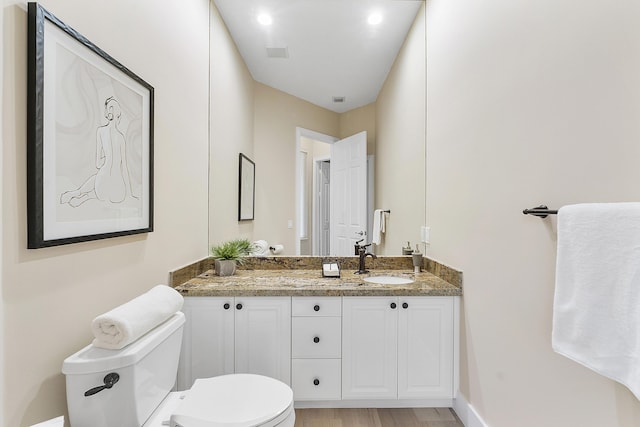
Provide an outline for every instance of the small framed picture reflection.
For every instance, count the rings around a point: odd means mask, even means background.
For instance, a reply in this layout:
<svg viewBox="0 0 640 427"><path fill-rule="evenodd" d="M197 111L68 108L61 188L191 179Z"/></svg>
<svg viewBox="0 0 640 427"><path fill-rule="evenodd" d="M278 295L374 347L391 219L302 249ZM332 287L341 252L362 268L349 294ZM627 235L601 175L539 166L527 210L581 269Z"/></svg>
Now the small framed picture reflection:
<svg viewBox="0 0 640 427"><path fill-rule="evenodd" d="M239 191L238 214L238 220L240 221L253 220L255 211L255 163L241 152L239 158Z"/></svg>

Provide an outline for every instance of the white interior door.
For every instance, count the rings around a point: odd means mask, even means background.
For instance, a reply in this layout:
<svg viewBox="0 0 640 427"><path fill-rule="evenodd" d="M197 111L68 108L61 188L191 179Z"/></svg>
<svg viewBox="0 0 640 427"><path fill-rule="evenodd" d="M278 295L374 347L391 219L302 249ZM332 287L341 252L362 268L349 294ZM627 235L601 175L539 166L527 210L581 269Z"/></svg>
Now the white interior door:
<svg viewBox="0 0 640 427"><path fill-rule="evenodd" d="M367 223L367 163L366 146L367 140L366 131L364 131L331 144L330 196L331 200L331 242L330 247L331 255L338 256L352 256L354 252L354 245L356 241L366 237Z"/></svg>

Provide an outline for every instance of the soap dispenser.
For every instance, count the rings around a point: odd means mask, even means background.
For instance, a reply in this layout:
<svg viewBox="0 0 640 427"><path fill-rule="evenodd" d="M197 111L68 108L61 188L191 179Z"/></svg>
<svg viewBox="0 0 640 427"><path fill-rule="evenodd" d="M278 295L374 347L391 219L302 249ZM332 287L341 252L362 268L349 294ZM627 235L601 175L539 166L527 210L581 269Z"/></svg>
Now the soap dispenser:
<svg viewBox="0 0 640 427"><path fill-rule="evenodd" d="M407 243L407 247L403 247L402 250L402 255L411 255L412 253L412 251L411 246L409 240Z"/></svg>
<svg viewBox="0 0 640 427"><path fill-rule="evenodd" d="M423 256L419 249L418 244L416 244L416 249L413 251L412 256L413 263L414 269L414 273L420 273L423 262Z"/></svg>

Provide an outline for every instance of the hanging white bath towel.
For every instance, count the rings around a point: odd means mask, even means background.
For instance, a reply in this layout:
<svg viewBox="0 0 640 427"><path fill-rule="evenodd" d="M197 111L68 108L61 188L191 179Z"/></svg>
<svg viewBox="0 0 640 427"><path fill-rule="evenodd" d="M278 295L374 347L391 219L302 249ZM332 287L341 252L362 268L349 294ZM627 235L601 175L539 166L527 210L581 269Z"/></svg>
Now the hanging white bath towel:
<svg viewBox="0 0 640 427"><path fill-rule="evenodd" d="M381 243L382 237L386 230L386 222L388 217L388 213L381 209L376 209L373 215L372 238L372 243L378 245Z"/></svg>
<svg viewBox="0 0 640 427"><path fill-rule="evenodd" d="M626 386L640 400L640 203L605 203L572 205L561 208L558 213L558 244L555 293L553 312L552 346L555 351L597 372Z"/></svg>

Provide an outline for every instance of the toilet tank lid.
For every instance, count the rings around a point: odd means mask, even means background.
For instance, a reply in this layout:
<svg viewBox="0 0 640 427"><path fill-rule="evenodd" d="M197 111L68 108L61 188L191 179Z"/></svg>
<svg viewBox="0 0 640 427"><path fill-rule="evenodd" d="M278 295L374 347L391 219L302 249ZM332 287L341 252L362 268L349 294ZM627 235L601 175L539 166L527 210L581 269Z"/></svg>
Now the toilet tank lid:
<svg viewBox="0 0 640 427"><path fill-rule="evenodd" d="M181 312L177 312L167 320L153 329L136 341L121 349L117 350L112 350L95 347L90 344L64 360L62 368L62 373L66 375L72 374L85 374L106 371L121 368L135 364L143 358L162 342L183 325L185 321L185 315Z"/></svg>

